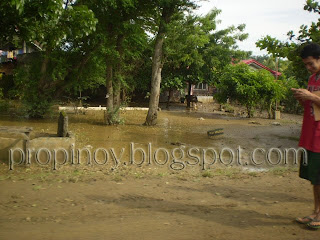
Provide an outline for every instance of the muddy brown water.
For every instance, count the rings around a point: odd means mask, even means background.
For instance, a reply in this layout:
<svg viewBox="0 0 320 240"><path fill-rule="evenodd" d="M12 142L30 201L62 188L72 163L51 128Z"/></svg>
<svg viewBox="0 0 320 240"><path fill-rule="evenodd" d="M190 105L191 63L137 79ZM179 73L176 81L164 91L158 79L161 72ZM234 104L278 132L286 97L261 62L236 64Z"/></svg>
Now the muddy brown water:
<svg viewBox="0 0 320 240"><path fill-rule="evenodd" d="M276 121L268 119L256 119L240 118L207 112L173 110L159 112L158 122L157 126L147 127L143 125L147 111L125 111L120 114L125 123L117 126L106 126L102 124L103 115L101 111L91 111L84 114L69 114L69 130L75 134L76 138L75 150L86 148L93 154L96 150L102 148L108 150L109 159L112 159L111 148L116 157L122 155L121 163L129 163L134 155L135 162L144 164L151 163L156 158L160 164L174 159L173 155L185 163L188 161L194 163L205 160L209 163L220 164L229 166L238 165L245 166L268 167L280 160L279 164L273 165L282 165L285 159L277 158L277 149L272 152L273 161L267 162L265 156L271 148L278 148L283 154L285 149L296 148L301 128L301 116L283 114L283 119L279 121L280 126L273 125ZM45 120L36 120L14 119L3 116L0 120L0 125L7 126L25 126L34 128L31 138L40 133L56 134L57 128L57 118L53 117ZM207 136L207 132L215 129L222 129L223 134L211 137ZM265 149L257 151L255 155L259 160L257 165L249 159L255 148ZM98 150L96 158L105 158L103 150ZM218 161L219 157L225 161Z"/></svg>

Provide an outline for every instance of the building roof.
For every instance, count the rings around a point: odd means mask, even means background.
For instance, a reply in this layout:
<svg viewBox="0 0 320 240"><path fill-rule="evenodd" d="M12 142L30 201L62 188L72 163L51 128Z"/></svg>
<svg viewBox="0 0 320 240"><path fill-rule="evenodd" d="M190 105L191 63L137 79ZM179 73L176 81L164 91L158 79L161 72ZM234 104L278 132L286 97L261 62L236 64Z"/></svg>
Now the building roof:
<svg viewBox="0 0 320 240"><path fill-rule="evenodd" d="M245 60L241 60L240 62L244 63L251 66L252 67L256 68L257 69L261 69L261 68L265 69L271 73L275 76L280 76L281 74L282 73L273 70L269 68L264 65L253 59L249 59Z"/></svg>

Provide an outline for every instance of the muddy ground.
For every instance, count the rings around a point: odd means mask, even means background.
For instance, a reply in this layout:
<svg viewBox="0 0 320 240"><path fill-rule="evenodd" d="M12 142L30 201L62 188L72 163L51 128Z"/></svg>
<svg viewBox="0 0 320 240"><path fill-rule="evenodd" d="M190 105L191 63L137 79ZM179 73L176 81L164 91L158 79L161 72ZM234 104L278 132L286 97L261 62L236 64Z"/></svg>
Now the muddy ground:
<svg viewBox="0 0 320 240"><path fill-rule="evenodd" d="M147 112L129 111L120 114L127 121L125 125L107 127L102 125L100 113L88 113L84 115L69 115L70 129L75 133L78 147L82 147L114 149L118 154L121 148L126 149L118 166L114 166L111 161L104 165L88 165L84 163L77 165L66 164L53 171L50 166L15 166L13 171L8 171L8 163L2 162L0 166L0 239L55 239L229 239L319 239L320 231L309 230L293 221L298 216L305 216L313 210L312 191L310 183L298 178L298 167L294 164L285 165L283 161L273 166L260 155L258 167L249 159L250 153L256 148L268 149L273 148L283 149L297 146L301 125L301 116L282 114L282 119L277 121L263 118L250 119L231 116L221 112L201 111L180 111L174 110L159 112L159 124L154 127L141 126ZM186 156L182 161L184 168L180 170L170 168L171 158L163 166L153 161L148 164L147 160L139 166L130 163L130 143L147 150L148 143L152 144L153 151L159 148L167 149L170 154L174 148L182 148ZM235 160L228 164L217 161L211 165L207 163L203 166L187 156L187 152L190 148L208 149L213 147L218 153L225 147L236 150L240 146L243 152L239 165ZM54 133L56 129L56 118L38 121L1 116L0 124L8 126L32 126L35 132L45 132ZM224 134L209 138L206 131L222 127ZM163 163L164 155L159 154L159 162ZM136 154L136 162L141 159L142 155ZM197 156L201 159L200 152ZM231 160L226 156L225 160Z"/></svg>

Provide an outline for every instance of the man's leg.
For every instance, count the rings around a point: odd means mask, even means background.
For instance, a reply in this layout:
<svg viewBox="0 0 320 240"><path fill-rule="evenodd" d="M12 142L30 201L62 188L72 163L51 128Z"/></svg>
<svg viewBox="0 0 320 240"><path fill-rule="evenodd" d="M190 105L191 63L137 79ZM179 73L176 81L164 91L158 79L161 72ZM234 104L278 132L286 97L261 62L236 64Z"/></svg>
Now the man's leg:
<svg viewBox="0 0 320 240"><path fill-rule="evenodd" d="M319 214L320 212L320 185L315 185L313 186L314 194L314 198L315 212Z"/></svg>
<svg viewBox="0 0 320 240"><path fill-rule="evenodd" d="M309 151L307 151L307 157L308 161L306 162L309 164L305 165L303 164L306 156L303 154L301 154L300 166L299 173L299 177L310 181L311 183L311 179L310 170L314 168L313 163L314 165L313 157L313 153ZM312 221L317 215L319 211L319 203L318 199L319 199L317 190L316 186L318 185L313 185L314 201L314 212L309 215L305 216L307 217L302 217L296 218L296 221L300 223L306 224Z"/></svg>
<svg viewBox="0 0 320 240"><path fill-rule="evenodd" d="M320 220L320 185L313 185L314 199L314 212L311 214L305 217L301 217L296 219L299 223L308 223L312 221L313 219Z"/></svg>
<svg viewBox="0 0 320 240"><path fill-rule="evenodd" d="M308 225L312 227L313 226L320 226L320 185L314 185L314 193L315 213L317 213L318 214L314 217L314 221L310 222Z"/></svg>

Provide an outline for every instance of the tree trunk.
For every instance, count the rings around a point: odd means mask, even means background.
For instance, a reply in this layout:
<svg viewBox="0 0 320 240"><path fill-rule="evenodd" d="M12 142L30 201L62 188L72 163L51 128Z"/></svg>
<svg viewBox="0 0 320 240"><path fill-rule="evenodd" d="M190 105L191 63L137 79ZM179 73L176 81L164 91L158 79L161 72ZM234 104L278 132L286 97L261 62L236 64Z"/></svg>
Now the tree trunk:
<svg viewBox="0 0 320 240"><path fill-rule="evenodd" d="M114 106L113 105L113 97L114 99L113 92L113 85L112 81L113 77L113 67L110 65L107 66L106 81L106 88L107 92L106 97L106 104L107 108L111 111L113 111Z"/></svg>
<svg viewBox="0 0 320 240"><path fill-rule="evenodd" d="M123 65L123 58L124 52L123 47L124 35L122 34L117 35L116 49L119 54L118 59L117 57L117 62L113 79L113 84L114 82L113 89L113 105L114 109L116 109L120 108L121 102L121 97L120 99L121 93L121 79L123 71L122 67ZM113 118L118 122L120 119L120 111L116 111L112 114L114 114Z"/></svg>
<svg viewBox="0 0 320 240"><path fill-rule="evenodd" d="M114 106L113 105L113 97L114 99L113 92L113 86L112 82L113 76L113 69L112 65L108 62L108 58L106 58L107 69L106 72L106 93L107 91L106 98L106 109L104 117L104 123L108 125L111 125L112 123L111 119Z"/></svg>
<svg viewBox="0 0 320 240"><path fill-rule="evenodd" d="M271 119L272 117L272 104L268 104L268 118Z"/></svg>
<svg viewBox="0 0 320 240"><path fill-rule="evenodd" d="M118 90L114 92L113 100L114 102L114 108L119 108L121 104L121 97L120 99L121 93L119 88Z"/></svg>
<svg viewBox="0 0 320 240"><path fill-rule="evenodd" d="M122 102L126 102L127 101L126 96L126 91L123 87L122 91L121 100Z"/></svg>
<svg viewBox="0 0 320 240"><path fill-rule="evenodd" d="M42 63L40 73L40 77L38 89L39 89L39 93L44 93L47 86L46 80L48 64L49 64L49 58L50 52L46 52L44 58L43 62Z"/></svg>
<svg viewBox="0 0 320 240"><path fill-rule="evenodd" d="M162 51L164 39L166 31L166 24L170 22L170 19L173 13L174 6L169 6L163 8L161 16L159 28L155 42L154 53L152 60L152 69L151 88L151 92L149 102L149 108L145 123L145 125L151 126L156 125L157 121L157 114L159 102L160 91L161 77L161 73L163 65L162 60Z"/></svg>
<svg viewBox="0 0 320 240"><path fill-rule="evenodd" d="M173 95L173 91L174 90L170 89L169 88L168 93L167 106L165 107L169 108L170 106L170 101Z"/></svg>
<svg viewBox="0 0 320 240"><path fill-rule="evenodd" d="M187 108L190 109L191 107L191 96L190 98L191 94L191 90L192 86L191 82L188 82L188 96L186 97L187 103Z"/></svg>
<svg viewBox="0 0 320 240"><path fill-rule="evenodd" d="M250 118L252 117L252 107L251 107L247 105L247 108L246 106L248 115L247 117Z"/></svg>
<svg viewBox="0 0 320 240"><path fill-rule="evenodd" d="M164 32L160 32L160 28L156 39L154 56L153 57L152 69L151 90L150 98L149 103L149 108L145 124L149 126L156 125L157 121L157 114L159 102L160 90L161 78L162 64L161 60L162 56L162 48L164 40Z"/></svg>

